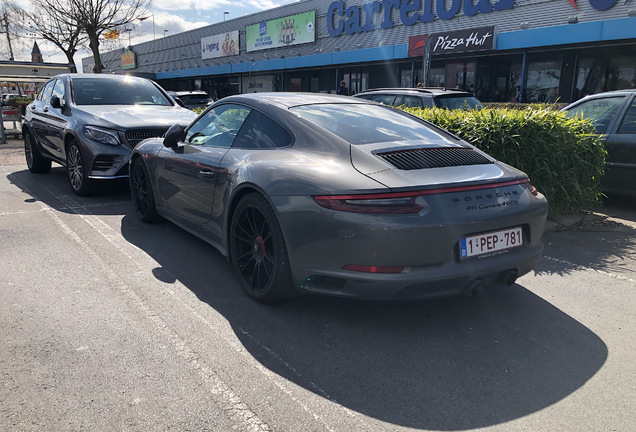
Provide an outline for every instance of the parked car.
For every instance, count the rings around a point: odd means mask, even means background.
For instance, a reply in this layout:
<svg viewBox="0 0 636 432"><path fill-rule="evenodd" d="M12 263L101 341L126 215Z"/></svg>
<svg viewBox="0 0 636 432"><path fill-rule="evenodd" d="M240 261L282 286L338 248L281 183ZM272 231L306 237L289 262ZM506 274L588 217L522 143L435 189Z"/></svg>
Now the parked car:
<svg viewBox="0 0 636 432"><path fill-rule="evenodd" d="M609 193L636 195L636 133L636 90L619 90L588 96L564 108L566 116L590 119L604 142L607 152L605 167L605 173L601 181L604 190Z"/></svg>
<svg viewBox="0 0 636 432"><path fill-rule="evenodd" d="M400 106L422 108L435 107L447 109L482 109L484 105L471 93L456 89L451 89L432 87L426 88L387 88L371 89L354 95L354 97L365 99L396 107Z"/></svg>
<svg viewBox="0 0 636 432"><path fill-rule="evenodd" d="M185 107L189 109L202 108L206 108L214 102L212 98L204 91L180 91L176 92L168 92L173 98L177 98L183 103Z"/></svg>
<svg viewBox="0 0 636 432"><path fill-rule="evenodd" d="M6 105L9 101L11 99L22 97L21 95L17 94L5 93L7 94L2 94L1 99L1 103L2 105Z"/></svg>
<svg viewBox="0 0 636 432"><path fill-rule="evenodd" d="M26 161L30 171L36 173L49 172L52 160L66 167L70 184L74 194L89 195L96 180L128 177L128 163L131 151L143 139L162 136L173 123L187 125L197 116L193 112L176 105L158 85L147 79L121 75L75 74L61 74L48 81L33 102L28 105L22 130L24 136Z"/></svg>
<svg viewBox="0 0 636 432"><path fill-rule="evenodd" d="M161 215L212 244L230 260L244 290L253 299L263 302L278 301L301 292L374 299L424 298L455 294L495 282L510 284L533 268L542 254L542 236L547 214L547 200L530 185L527 175L498 161L460 139L405 112L360 99L334 95L291 93L257 93L227 97L214 104L187 128L175 124L162 139L147 139L133 150L130 185L135 211L143 222L153 222Z"/></svg>

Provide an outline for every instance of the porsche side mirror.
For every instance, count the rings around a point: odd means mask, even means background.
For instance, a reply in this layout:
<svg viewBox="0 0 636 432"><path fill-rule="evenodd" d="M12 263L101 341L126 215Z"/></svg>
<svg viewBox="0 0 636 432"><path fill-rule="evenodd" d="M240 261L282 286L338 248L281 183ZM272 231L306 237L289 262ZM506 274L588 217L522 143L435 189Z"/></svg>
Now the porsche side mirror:
<svg viewBox="0 0 636 432"><path fill-rule="evenodd" d="M186 108L184 103L179 97L175 97L173 98L176 103L180 106L184 108Z"/></svg>
<svg viewBox="0 0 636 432"><path fill-rule="evenodd" d="M164 137L163 143L165 147L171 148L175 151L178 147L178 143L183 141L185 138L185 131L183 127L179 124L175 124L169 128Z"/></svg>

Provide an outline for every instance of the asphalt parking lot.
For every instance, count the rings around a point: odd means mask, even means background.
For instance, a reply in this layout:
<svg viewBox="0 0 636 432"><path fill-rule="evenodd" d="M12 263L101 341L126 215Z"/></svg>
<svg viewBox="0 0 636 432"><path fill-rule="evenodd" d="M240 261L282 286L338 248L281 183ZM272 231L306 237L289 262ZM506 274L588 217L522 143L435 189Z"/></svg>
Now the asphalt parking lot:
<svg viewBox="0 0 636 432"><path fill-rule="evenodd" d="M476 296L403 303L362 302L310 296L271 306L258 305L244 296L225 259L206 244L167 222L150 226L140 223L133 213L126 183L105 185L96 196L82 198L72 195L62 168L55 165L50 174L32 175L26 167L20 141L0 145L0 329L0 430L101 430L392 431L423 430L548 431L634 431L636 414L636 204L627 199L610 199L595 213L556 222L544 237L545 255L537 268L510 287L490 287Z"/></svg>

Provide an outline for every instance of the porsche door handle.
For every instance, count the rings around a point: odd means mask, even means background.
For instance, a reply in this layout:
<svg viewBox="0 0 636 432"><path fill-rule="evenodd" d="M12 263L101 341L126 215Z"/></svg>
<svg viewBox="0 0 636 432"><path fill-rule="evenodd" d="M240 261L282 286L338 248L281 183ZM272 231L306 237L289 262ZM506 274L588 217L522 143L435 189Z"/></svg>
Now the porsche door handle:
<svg viewBox="0 0 636 432"><path fill-rule="evenodd" d="M198 174L200 178L207 178L205 179L213 178L215 175L215 171L205 169L200 171L199 172Z"/></svg>

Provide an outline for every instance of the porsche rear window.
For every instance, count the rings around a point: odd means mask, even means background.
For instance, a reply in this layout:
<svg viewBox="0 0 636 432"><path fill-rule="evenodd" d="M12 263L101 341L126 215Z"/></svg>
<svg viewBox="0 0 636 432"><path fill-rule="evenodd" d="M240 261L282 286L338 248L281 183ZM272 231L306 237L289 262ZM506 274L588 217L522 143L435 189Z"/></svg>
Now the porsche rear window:
<svg viewBox="0 0 636 432"><path fill-rule="evenodd" d="M440 140L448 137L442 137L441 133L422 122L406 114L391 108L374 105L360 104L319 104L294 107L290 110L297 115L328 130L352 144L358 144L418 140Z"/></svg>

